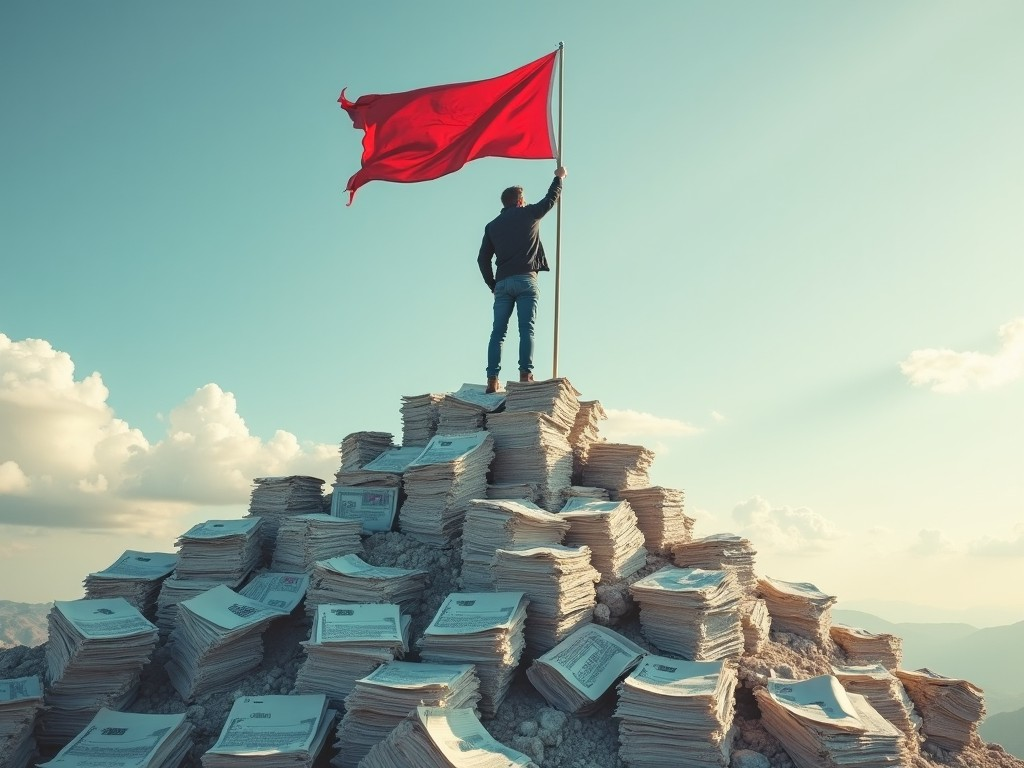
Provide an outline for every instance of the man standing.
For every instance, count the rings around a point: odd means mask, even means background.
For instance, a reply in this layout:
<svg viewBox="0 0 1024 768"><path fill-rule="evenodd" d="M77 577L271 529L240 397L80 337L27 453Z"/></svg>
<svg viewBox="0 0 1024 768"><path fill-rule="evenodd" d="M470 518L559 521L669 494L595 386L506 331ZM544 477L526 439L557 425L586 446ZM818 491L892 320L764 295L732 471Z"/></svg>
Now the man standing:
<svg viewBox="0 0 1024 768"><path fill-rule="evenodd" d="M499 376L502 346L513 309L516 308L519 330L519 369L521 382L533 381L534 328L538 301L537 272L549 270L540 236L540 221L555 205L561 193L562 179L568 174L564 167L559 167L545 197L540 202L525 205L522 186L506 188L501 195L503 208L497 217L486 225L478 257L478 264L484 280L494 295L493 324L487 351L487 394L503 391ZM496 273L492 273L492 256L496 262Z"/></svg>

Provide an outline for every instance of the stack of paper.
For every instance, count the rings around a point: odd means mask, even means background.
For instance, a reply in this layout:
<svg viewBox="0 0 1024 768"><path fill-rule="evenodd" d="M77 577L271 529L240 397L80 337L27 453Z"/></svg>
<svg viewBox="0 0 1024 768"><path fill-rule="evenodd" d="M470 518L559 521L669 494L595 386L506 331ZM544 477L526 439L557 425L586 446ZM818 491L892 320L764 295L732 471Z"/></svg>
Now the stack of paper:
<svg viewBox="0 0 1024 768"><path fill-rule="evenodd" d="M223 583L181 579L176 579L172 577L164 580L157 601L156 623L162 638L169 634L174 628L176 624L180 603L197 596ZM244 579L236 582L223 585L236 590Z"/></svg>
<svg viewBox="0 0 1024 768"><path fill-rule="evenodd" d="M310 575L303 572L268 572L257 574L238 594L286 614L292 613L303 600L310 584Z"/></svg>
<svg viewBox="0 0 1024 768"><path fill-rule="evenodd" d="M311 577L311 585L306 597L306 610L309 615L315 615L317 606L327 603L396 603L404 612L411 613L423 596L428 575L426 571L383 566L372 566L353 554L316 562Z"/></svg>
<svg viewBox="0 0 1024 768"><path fill-rule="evenodd" d="M455 435L481 431L484 427L485 415L501 408L505 400L505 392L486 394L484 385L465 383L457 392L446 394L439 406L437 435Z"/></svg>
<svg viewBox="0 0 1024 768"><path fill-rule="evenodd" d="M18 767L27 765L30 757L35 750L34 730L37 717L44 703L42 685L39 676L17 678L0 680L0 765Z"/></svg>
<svg viewBox="0 0 1024 768"><path fill-rule="evenodd" d="M798 768L839 768L846 765L861 768L891 768L910 764L901 733L874 710L864 697L857 694L847 694L834 676L828 675L801 681L770 679L766 688L756 688L754 693L761 712L761 721L768 732L777 738Z"/></svg>
<svg viewBox="0 0 1024 768"><path fill-rule="evenodd" d="M984 718L985 708L982 690L966 680L946 677L923 668L915 671L896 670L895 674L903 684L923 721L921 731L927 740L946 750L958 750L970 742L976 733L978 723Z"/></svg>
<svg viewBox="0 0 1024 768"><path fill-rule="evenodd" d="M142 669L152 656L159 639L157 628L123 598L56 601L48 616L49 640L45 649L47 692L45 697L47 709L42 717L38 736L40 743L63 745L82 730L102 707L120 710L126 709L137 695Z"/></svg>
<svg viewBox="0 0 1024 768"><path fill-rule="evenodd" d="M611 494L607 489L594 486L571 485L566 498L581 498L591 500L607 501L611 500Z"/></svg>
<svg viewBox="0 0 1024 768"><path fill-rule="evenodd" d="M559 429L562 435L567 438L574 426L580 408L579 393L565 377L526 383L510 382L507 387L507 394L505 402L505 411L521 413L528 412L542 413L548 416L559 425Z"/></svg>
<svg viewBox="0 0 1024 768"><path fill-rule="evenodd" d="M272 571L301 572L311 571L316 561L336 556L363 552L361 535L363 524L359 519L346 519L324 514L296 515L283 521L279 530L271 567Z"/></svg>
<svg viewBox="0 0 1024 768"><path fill-rule="evenodd" d="M539 545L560 544L569 528L569 523L560 516L545 511L527 500L491 500L477 499L471 501L467 510L463 530L461 586L464 591L483 591L491 589L494 583L491 567L497 549L520 549Z"/></svg>
<svg viewBox="0 0 1024 768"><path fill-rule="evenodd" d="M674 563L678 566L716 570L728 570L733 573L741 590L752 596L757 584L757 577L754 570L755 558L756 553L750 541L743 537L729 533L721 533L675 544L672 549Z"/></svg>
<svg viewBox="0 0 1024 768"><path fill-rule="evenodd" d="M585 715L599 709L601 697L638 663L644 654L644 649L610 629L594 624L587 624L570 635L566 639L539 658L527 670L527 678L550 705L564 712Z"/></svg>
<svg viewBox="0 0 1024 768"><path fill-rule="evenodd" d="M264 562L269 563L279 526L282 520L290 516L300 514L321 513L324 506L323 491L324 479L307 476L287 476L258 478L253 481L255 485L252 491L248 513L248 517L262 519L264 523L259 532L262 543Z"/></svg>
<svg viewBox="0 0 1024 768"><path fill-rule="evenodd" d="M358 468L350 469L342 468L335 476L335 487L339 486L350 488L369 486L384 487L398 487L401 483L401 475L409 465L423 450L423 446L393 446L386 449L369 461ZM332 505L332 513L341 516L349 516L335 511Z"/></svg>
<svg viewBox="0 0 1024 768"><path fill-rule="evenodd" d="M179 552L174 574L174 579L231 585L240 584L260 562L260 543L258 531L267 524L259 517L247 517L242 519L220 520L210 520L196 525L180 536L176 542Z"/></svg>
<svg viewBox="0 0 1024 768"><path fill-rule="evenodd" d="M258 666L263 658L263 633L273 620L290 613L291 609L273 607L237 593L222 584L180 603L176 626L170 637L170 659L165 666L171 683L186 703L206 694L230 689L248 672Z"/></svg>
<svg viewBox="0 0 1024 768"><path fill-rule="evenodd" d="M649 470L654 458L654 453L648 449L641 446L604 442L591 444L581 475L580 484L602 487L611 490L619 490L635 488L645 488L650 486Z"/></svg>
<svg viewBox="0 0 1024 768"><path fill-rule="evenodd" d="M367 535L377 532L386 532L392 530L397 511L401 502L401 475L386 475L385 477L394 479L394 485L365 485L357 487L335 486L332 493L330 515L336 518L359 521L361 532Z"/></svg>
<svg viewBox="0 0 1024 768"><path fill-rule="evenodd" d="M465 512L470 500L485 497L488 470L494 456L493 440L489 433L482 431L461 435L436 435L423 450L419 457L410 464L403 477L406 500L400 511L399 520L401 531L418 540L434 546L447 547L461 529Z"/></svg>
<svg viewBox="0 0 1024 768"><path fill-rule="evenodd" d="M633 583L628 589L640 606L640 623L644 635L660 650L691 660L703 661L721 659L742 654L744 642L739 613L741 595L733 575L727 571L676 568L669 566Z"/></svg>
<svg viewBox="0 0 1024 768"><path fill-rule="evenodd" d="M122 712L101 708L81 732L50 761L39 765L46 768L100 766L123 768L176 768L182 765L192 745L192 726L185 720L185 714L146 714ZM3 762L5 766L16 766L24 764Z"/></svg>
<svg viewBox="0 0 1024 768"><path fill-rule="evenodd" d="M599 434L599 422L607 418L607 414L599 402L595 401L579 401L579 409L568 437L574 456L574 481L579 482L589 454L590 447L593 443L601 441Z"/></svg>
<svg viewBox="0 0 1024 768"><path fill-rule="evenodd" d="M565 544L572 546L588 546L591 551L591 563L600 572L602 582L616 582L637 572L646 564L647 550L644 545L644 537L637 524L636 516L628 502L594 501L582 498L573 498L566 503L559 515L569 521L571 527L565 538Z"/></svg>
<svg viewBox="0 0 1024 768"><path fill-rule="evenodd" d="M833 666L832 671L847 692L863 695L879 714L900 730L912 743L916 743L922 723L921 719L914 709L914 705L900 680L880 664L851 666Z"/></svg>
<svg viewBox="0 0 1024 768"><path fill-rule="evenodd" d="M416 396L403 396L400 410L402 419L403 431L402 443L406 446L425 446L433 436L437 433L440 405L444 398L443 394L428 393Z"/></svg>
<svg viewBox="0 0 1024 768"><path fill-rule="evenodd" d="M419 706L474 710L479 699L479 682L471 665L452 665L395 661L382 665L365 677L356 681L351 693L345 698L345 715L337 729L337 756L332 763L340 768L354 768L374 745L384 740L388 735L408 714Z"/></svg>
<svg viewBox="0 0 1024 768"><path fill-rule="evenodd" d="M660 554L669 554L674 546L691 541L694 520L684 514L684 491L659 487L617 490L613 495L614 499L627 501L636 515L639 527L644 535L647 548L652 552Z"/></svg>
<svg viewBox="0 0 1024 768"><path fill-rule="evenodd" d="M438 663L474 664L480 683L480 711L484 717L494 717L509 688L524 647L524 629L528 600L523 592L499 592L495 593L453 593L446 598L418 643L422 660Z"/></svg>
<svg viewBox="0 0 1024 768"><path fill-rule="evenodd" d="M350 472L358 470L390 448L394 447L393 434L384 432L362 431L349 434L343 440L340 447L341 461L340 472Z"/></svg>
<svg viewBox="0 0 1024 768"><path fill-rule="evenodd" d="M824 645L830 635L831 615L831 606L837 601L834 596L826 595L811 584L790 582L764 577L758 581L758 596L765 600L772 619L773 629L780 632L787 632L811 639L820 645Z"/></svg>
<svg viewBox="0 0 1024 768"><path fill-rule="evenodd" d="M163 581L175 570L178 558L176 553L146 552L127 550L112 564L102 571L88 574L84 582L86 597L90 599L122 597L150 619L155 618L157 601Z"/></svg>
<svg viewBox="0 0 1024 768"><path fill-rule="evenodd" d="M735 705L734 692L738 683L736 668L721 661L687 661L648 654L618 687L618 702L614 717L619 719L620 758L632 768L674 768L680 764L680 755L684 755L687 768L720 768L727 765L735 730L732 724Z"/></svg>
<svg viewBox="0 0 1024 768"><path fill-rule="evenodd" d="M484 728L471 709L457 709L418 707L392 730L385 740L375 745L360 764L360 768L516 768L537 768L536 764L527 756L496 741Z"/></svg>
<svg viewBox="0 0 1024 768"><path fill-rule="evenodd" d="M583 546L573 548L554 544L524 549L508 550L499 548L494 554L494 588L503 592L524 592L529 600L525 630L526 643L531 655L538 656L554 647L575 630L591 621L596 601L595 585L600 579L600 573L591 566L589 549Z"/></svg>
<svg viewBox="0 0 1024 768"><path fill-rule="evenodd" d="M747 655L755 655L761 652L766 642L770 639L771 619L766 602L762 599L746 597L741 601L740 610L741 623L744 639L744 650Z"/></svg>
<svg viewBox="0 0 1024 768"><path fill-rule="evenodd" d="M902 638L888 633L871 633L864 629L837 624L831 624L830 635L833 641L846 653L848 662L855 665L880 664L889 670L897 670L902 660Z"/></svg>
<svg viewBox="0 0 1024 768"><path fill-rule="evenodd" d="M572 478L572 451L560 425L548 415L537 412L514 412L506 411L489 415L486 420L487 428L494 440L495 457L493 471L493 481L499 483L524 482L538 485L540 492L539 506L555 511L564 503Z"/></svg>
<svg viewBox="0 0 1024 768"><path fill-rule="evenodd" d="M403 656L408 650L410 617L401 614L398 606L393 604L324 604L318 605L309 640L301 642L307 656L298 671L294 688L295 693L324 693L339 707L351 691L355 681L365 676L382 664Z"/></svg>
<svg viewBox="0 0 1024 768"><path fill-rule="evenodd" d="M270 695L257 697L245 696L235 700L217 741L201 758L202 768L279 768L283 766L295 766L299 768L312 768L326 741L337 712L328 708L326 696L321 695Z"/></svg>
<svg viewBox="0 0 1024 768"><path fill-rule="evenodd" d="M522 482L510 482L508 483L494 483L487 486L486 499L507 499L526 500L536 505L541 499L542 494L538 483Z"/></svg>

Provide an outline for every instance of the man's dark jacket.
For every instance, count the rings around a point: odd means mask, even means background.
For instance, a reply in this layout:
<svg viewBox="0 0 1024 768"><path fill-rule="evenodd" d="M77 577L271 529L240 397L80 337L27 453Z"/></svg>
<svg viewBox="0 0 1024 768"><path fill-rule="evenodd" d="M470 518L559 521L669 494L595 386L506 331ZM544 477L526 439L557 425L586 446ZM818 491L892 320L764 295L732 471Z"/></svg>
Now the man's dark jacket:
<svg viewBox="0 0 1024 768"><path fill-rule="evenodd" d="M555 176L546 195L540 202L520 207L505 207L496 218L486 225L478 257L478 264L483 277L492 292L497 282L509 276L549 270L540 236L540 221L554 206L559 197L562 187L562 178ZM491 257L496 257L497 274L492 274Z"/></svg>

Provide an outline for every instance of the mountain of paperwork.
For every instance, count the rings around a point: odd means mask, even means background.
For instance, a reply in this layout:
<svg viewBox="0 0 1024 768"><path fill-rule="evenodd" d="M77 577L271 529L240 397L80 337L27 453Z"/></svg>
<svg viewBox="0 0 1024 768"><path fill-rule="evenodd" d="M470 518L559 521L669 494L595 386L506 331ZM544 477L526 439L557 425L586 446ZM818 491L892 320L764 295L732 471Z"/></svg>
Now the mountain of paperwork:
<svg viewBox="0 0 1024 768"><path fill-rule="evenodd" d="M824 675L801 681L773 679L764 687L753 690L765 728L779 740L798 768L839 768L843 766L855 766L859 768L895 768L908 764L902 733L877 713L865 698L857 694L847 694L835 676Z"/></svg>
<svg viewBox="0 0 1024 768"><path fill-rule="evenodd" d="M618 701L614 716L619 719L620 757L632 768L676 768L680 763L680 755L684 755L687 768L721 768L729 764L729 752L735 733L733 718L735 707L734 693L738 682L736 668L722 661L688 661L656 655L646 655L639 664L618 686Z"/></svg>
<svg viewBox="0 0 1024 768"><path fill-rule="evenodd" d="M525 549L497 549L494 558L494 587L501 592L523 591L529 599L525 629L525 639L531 655L538 656L552 648L581 626L591 622L596 600L595 584L600 580L600 573L590 565L590 551L586 546L566 547L555 544Z"/></svg>
<svg viewBox="0 0 1024 768"><path fill-rule="evenodd" d="M471 709L455 709L428 707L417 707L381 742L374 746L358 768L539 768L529 757L498 742L487 732Z"/></svg>
<svg viewBox="0 0 1024 768"><path fill-rule="evenodd" d="M823 644L830 638L831 614L831 607L836 601L835 597L821 592L813 584L788 582L763 576L758 582L757 592L759 597L765 600L772 619L773 629L798 635L812 640L819 644Z"/></svg>
<svg viewBox="0 0 1024 768"><path fill-rule="evenodd" d="M319 605L326 603L396 603L404 612L411 612L424 593L427 572L422 570L370 565L353 553L315 563L306 597L306 610L309 615L314 615Z"/></svg>
<svg viewBox="0 0 1024 768"><path fill-rule="evenodd" d="M164 581L176 568L178 557L176 553L146 552L126 550L115 562L103 570L89 574L84 581L86 597L92 599L123 597L148 618L155 618L158 595Z"/></svg>
<svg viewBox="0 0 1024 768"><path fill-rule="evenodd" d="M307 657L298 671L294 689L296 693L324 692L335 705L341 705L356 681L386 662L402 657L409 649L410 618L401 614L396 604L323 604L318 606L310 637L302 643Z"/></svg>
<svg viewBox="0 0 1024 768"><path fill-rule="evenodd" d="M570 522L570 529L565 538L565 544L572 546L588 546L591 552L591 563L600 572L602 581L610 582L618 581L635 573L645 565L648 553L644 545L644 537L637 524L636 517L628 502L599 501L578 497L569 499L559 515Z"/></svg>
<svg viewBox="0 0 1024 768"><path fill-rule="evenodd" d="M463 590L471 592L490 590L495 580L491 568L497 549L523 549L535 546L561 543L570 526L569 522L561 516L546 511L526 500L495 500L477 499L470 502L465 518L462 537L462 561L461 584Z"/></svg>
<svg viewBox="0 0 1024 768"><path fill-rule="evenodd" d="M483 717L493 718L506 695L525 646L524 628L529 601L522 592L453 593L446 598L419 640L420 658L425 661L446 664L474 664L480 683L480 710Z"/></svg>
<svg viewBox="0 0 1024 768"><path fill-rule="evenodd" d="M744 645L739 613L741 593L731 572L674 567L668 566L633 583L628 589L640 606L640 623L644 636L661 651L692 660L705 661L741 655Z"/></svg>
<svg viewBox="0 0 1024 768"><path fill-rule="evenodd" d="M383 740L408 714L419 706L474 710L479 699L479 683L472 665L455 665L396 661L386 663L356 682L352 690L345 700L345 714L337 729L338 755L331 763L338 768L354 768L372 747Z"/></svg>
<svg viewBox="0 0 1024 768"><path fill-rule="evenodd" d="M124 710L135 700L143 667L151 658L158 642L159 634L156 627L123 598L55 601L48 616L50 641L46 647L46 709L41 718L37 736L40 743L63 745L83 730L101 708Z"/></svg>
<svg viewBox="0 0 1024 768"><path fill-rule="evenodd" d="M613 630L594 624L587 624L571 634L555 647L535 660L526 673L531 683L550 705L564 712L583 715L591 713L599 707L601 698L628 672L638 663L645 653L642 648Z"/></svg>

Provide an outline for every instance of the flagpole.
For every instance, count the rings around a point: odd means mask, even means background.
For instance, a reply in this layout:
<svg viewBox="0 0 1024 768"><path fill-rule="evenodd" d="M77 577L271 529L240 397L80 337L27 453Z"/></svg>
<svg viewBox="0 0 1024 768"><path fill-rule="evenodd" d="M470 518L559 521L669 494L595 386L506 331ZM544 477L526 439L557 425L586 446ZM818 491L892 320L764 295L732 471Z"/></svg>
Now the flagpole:
<svg viewBox="0 0 1024 768"><path fill-rule="evenodd" d="M556 229L554 325L553 359L552 378L557 378L558 356L559 308L560 290L560 251L561 229L561 196L559 196L556 206ZM558 46L559 62L558 111L557 146L557 166L562 167L562 104L564 69L564 44L560 41Z"/></svg>

